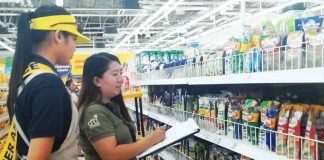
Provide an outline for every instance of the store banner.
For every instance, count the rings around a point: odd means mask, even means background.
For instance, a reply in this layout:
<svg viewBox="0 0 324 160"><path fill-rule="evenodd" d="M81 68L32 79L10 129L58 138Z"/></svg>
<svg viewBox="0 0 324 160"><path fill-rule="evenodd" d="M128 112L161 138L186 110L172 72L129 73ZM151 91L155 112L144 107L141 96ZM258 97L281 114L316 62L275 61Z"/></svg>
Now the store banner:
<svg viewBox="0 0 324 160"><path fill-rule="evenodd" d="M77 76L78 76L82 75L83 71L84 63L86 60L90 55L91 54L84 54L80 55L74 55L71 61L72 70L71 71L72 75ZM135 54L127 53L122 53L118 54L115 54L115 56L117 56L122 64L126 62L130 59L135 58Z"/></svg>
<svg viewBox="0 0 324 160"><path fill-rule="evenodd" d="M323 24L323 17L319 16L313 16L315 17L311 17L296 19L295 22L295 27L296 31L298 31L303 30L303 26L306 25L311 26L309 27L314 27L314 29L316 29L321 28L321 27Z"/></svg>
<svg viewBox="0 0 324 160"><path fill-rule="evenodd" d="M87 55L74 55L71 61L72 71L71 70L72 75L82 75L84 63L86 59L91 55L89 54L85 54Z"/></svg>
<svg viewBox="0 0 324 160"><path fill-rule="evenodd" d="M4 60L5 62L4 58L0 58L0 68L4 68L5 66Z"/></svg>
<svg viewBox="0 0 324 160"><path fill-rule="evenodd" d="M57 64L55 67L57 71L61 77L68 77L71 72L71 68L73 68L69 65L60 66L62 65L58 66Z"/></svg>

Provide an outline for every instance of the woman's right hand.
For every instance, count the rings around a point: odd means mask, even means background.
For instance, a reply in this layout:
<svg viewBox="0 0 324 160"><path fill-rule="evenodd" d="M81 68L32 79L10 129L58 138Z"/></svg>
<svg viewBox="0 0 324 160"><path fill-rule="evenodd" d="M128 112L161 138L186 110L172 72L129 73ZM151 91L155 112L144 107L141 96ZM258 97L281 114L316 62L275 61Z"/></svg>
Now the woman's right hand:
<svg viewBox="0 0 324 160"><path fill-rule="evenodd" d="M149 134L148 138L153 144L153 145L162 141L165 139L165 131L166 133L165 128L166 127L162 126L160 127L159 127L150 134Z"/></svg>

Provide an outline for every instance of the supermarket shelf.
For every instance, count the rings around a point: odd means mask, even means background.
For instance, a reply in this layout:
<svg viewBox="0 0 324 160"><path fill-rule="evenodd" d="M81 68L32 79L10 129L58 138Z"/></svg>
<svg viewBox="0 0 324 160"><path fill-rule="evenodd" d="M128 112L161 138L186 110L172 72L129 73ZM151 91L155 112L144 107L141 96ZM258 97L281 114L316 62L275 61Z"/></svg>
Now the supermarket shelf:
<svg viewBox="0 0 324 160"><path fill-rule="evenodd" d="M142 80L136 81L136 80L131 84L134 85L162 85L179 84L188 84L188 80L191 78L177 78L175 79L161 79L156 80L154 79L146 80Z"/></svg>
<svg viewBox="0 0 324 160"><path fill-rule="evenodd" d="M0 117L0 122L4 121L9 120L9 114L7 113L3 114L1 114Z"/></svg>
<svg viewBox="0 0 324 160"><path fill-rule="evenodd" d="M9 128L9 127L6 128L0 131L0 138L2 138L6 135L8 134Z"/></svg>
<svg viewBox="0 0 324 160"><path fill-rule="evenodd" d="M284 83L323 83L324 81L324 68L314 68L310 69L290 70L281 71L265 72L248 73L238 74L225 75L223 76L203 77L198 77L190 78L188 84L191 85L217 84L249 84L268 83L272 83L270 84L277 83L277 84Z"/></svg>
<svg viewBox="0 0 324 160"><path fill-rule="evenodd" d="M8 90L8 86L6 85L0 85L0 90Z"/></svg>
<svg viewBox="0 0 324 160"><path fill-rule="evenodd" d="M281 156L277 155L276 153L264 150L257 147L238 140L231 139L228 137L220 135L216 135L216 133L212 133L203 129L201 129L199 133L195 134L195 136L205 140L223 147L233 151L240 154L244 155L253 159L260 160L285 160L288 158ZM152 112L145 109L143 109L143 114L148 116L148 117L152 118L169 125L171 126L178 123L180 122L176 120L169 116L167 116ZM128 109L135 110L135 106L127 105Z"/></svg>
<svg viewBox="0 0 324 160"><path fill-rule="evenodd" d="M161 152L157 155L165 160L176 160L176 159L172 154L167 151L163 151Z"/></svg>
<svg viewBox="0 0 324 160"><path fill-rule="evenodd" d="M168 79L162 79L156 80L152 79L148 80L141 80L133 82L136 85L167 85L182 84L195 85L218 84L271 84L294 83L323 83L324 81L324 68L308 68L310 69L289 70L277 71L265 72L247 73L237 74L233 74L218 76L191 77L182 78Z"/></svg>

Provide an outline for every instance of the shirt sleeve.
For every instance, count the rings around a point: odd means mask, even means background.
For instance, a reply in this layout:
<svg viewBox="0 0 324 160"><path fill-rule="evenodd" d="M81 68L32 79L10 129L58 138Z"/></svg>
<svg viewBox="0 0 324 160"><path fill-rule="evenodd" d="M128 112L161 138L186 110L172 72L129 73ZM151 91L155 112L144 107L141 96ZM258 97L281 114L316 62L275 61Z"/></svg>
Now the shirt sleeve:
<svg viewBox="0 0 324 160"><path fill-rule="evenodd" d="M104 109L103 107L96 105L87 108L84 114L83 124L82 128L83 128L84 133L90 142L93 143L100 139L112 136L116 135L115 134L115 130L113 121L108 117L110 117L108 113Z"/></svg>
<svg viewBox="0 0 324 160"><path fill-rule="evenodd" d="M50 85L46 84L40 84L32 95L32 102L31 100L32 108L32 117L31 121L29 125L30 126L28 131L31 138L50 137L64 137L64 124L70 122L64 122L64 114L66 109L70 109L66 103L71 103L66 100L67 92L57 76L54 75L45 77L46 83L50 83Z"/></svg>

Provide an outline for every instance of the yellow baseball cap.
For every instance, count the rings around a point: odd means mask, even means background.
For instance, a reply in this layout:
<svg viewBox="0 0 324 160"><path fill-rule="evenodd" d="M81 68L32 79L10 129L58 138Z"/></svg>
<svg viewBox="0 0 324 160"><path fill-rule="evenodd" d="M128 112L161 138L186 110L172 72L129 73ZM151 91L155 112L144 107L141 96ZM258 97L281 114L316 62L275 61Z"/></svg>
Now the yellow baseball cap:
<svg viewBox="0 0 324 160"><path fill-rule="evenodd" d="M75 17L71 15L57 15L53 16L50 16L35 18L31 20L31 29L34 30L60 30L68 32L73 34L77 36L76 44L81 44L86 43L91 41L89 38L81 34L78 30L78 29Z"/></svg>

